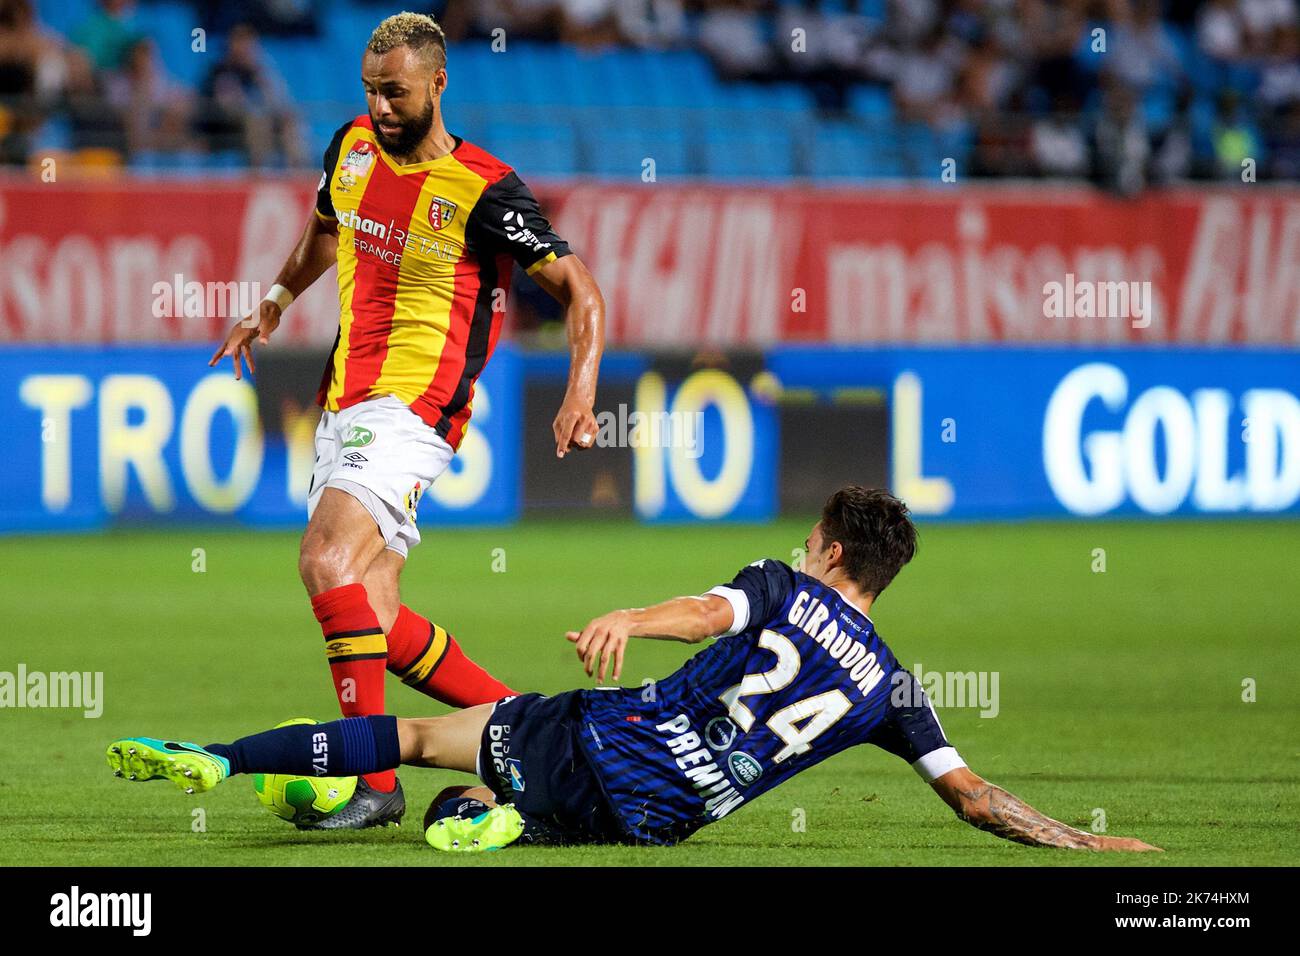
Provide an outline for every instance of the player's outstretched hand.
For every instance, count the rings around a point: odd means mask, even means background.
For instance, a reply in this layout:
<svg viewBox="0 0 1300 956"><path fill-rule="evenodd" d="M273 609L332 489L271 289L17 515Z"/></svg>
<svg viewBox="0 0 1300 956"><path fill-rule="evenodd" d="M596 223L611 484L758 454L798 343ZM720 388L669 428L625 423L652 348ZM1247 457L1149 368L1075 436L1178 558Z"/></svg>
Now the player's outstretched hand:
<svg viewBox="0 0 1300 956"><path fill-rule="evenodd" d="M611 612L593 620L580 632L568 631L565 637L572 642L588 676L594 676L597 660L599 660L599 679L603 684L612 658L613 663L613 680L618 681L621 677L625 649L630 633L630 622L626 611Z"/></svg>
<svg viewBox="0 0 1300 956"><path fill-rule="evenodd" d="M1164 852L1162 848L1148 844L1135 838L1111 837L1103 836L1099 838L1101 842L1097 848L1103 851L1138 852Z"/></svg>
<svg viewBox="0 0 1300 956"><path fill-rule="evenodd" d="M233 358L235 380L240 380L242 376L242 361L246 361L251 375L256 373L252 349L254 338L261 344L267 344L270 336L279 325L281 314L280 306L274 302L262 301L257 316L251 315L235 325L223 343L218 348L209 362L209 367L215 366L225 357Z"/></svg>
<svg viewBox="0 0 1300 956"><path fill-rule="evenodd" d="M567 394L553 423L553 430L557 445L557 457L562 459L570 448L590 448L595 440L598 429L591 402L571 394Z"/></svg>

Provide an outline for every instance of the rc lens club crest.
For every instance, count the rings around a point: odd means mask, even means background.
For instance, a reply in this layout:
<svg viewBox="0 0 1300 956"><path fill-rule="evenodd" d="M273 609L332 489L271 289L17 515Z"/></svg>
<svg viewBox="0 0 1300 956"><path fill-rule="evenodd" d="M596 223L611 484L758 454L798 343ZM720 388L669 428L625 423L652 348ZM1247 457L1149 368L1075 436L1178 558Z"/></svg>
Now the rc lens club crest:
<svg viewBox="0 0 1300 956"><path fill-rule="evenodd" d="M457 211L457 204L439 196L434 196L429 207L428 218L431 226L435 231L440 230L451 224Z"/></svg>

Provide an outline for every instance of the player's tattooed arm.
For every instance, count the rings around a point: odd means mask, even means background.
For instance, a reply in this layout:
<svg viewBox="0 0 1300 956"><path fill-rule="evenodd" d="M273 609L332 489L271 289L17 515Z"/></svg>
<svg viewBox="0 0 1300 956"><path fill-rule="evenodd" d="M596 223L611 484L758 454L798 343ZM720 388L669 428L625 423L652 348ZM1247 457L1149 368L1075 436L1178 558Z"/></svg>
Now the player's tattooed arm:
<svg viewBox="0 0 1300 956"><path fill-rule="evenodd" d="M1083 831L1046 816L1004 789L986 781L966 768L960 768L933 782L932 786L962 820L976 828L1011 841L1031 846L1072 849L1141 851L1159 849L1135 839L1104 836Z"/></svg>
<svg viewBox="0 0 1300 956"><path fill-rule="evenodd" d="M959 817L976 828L1009 840L1027 845L1079 849L1096 849L1096 835L1081 831L1046 816L1003 789L987 782L959 791L963 806L958 812Z"/></svg>

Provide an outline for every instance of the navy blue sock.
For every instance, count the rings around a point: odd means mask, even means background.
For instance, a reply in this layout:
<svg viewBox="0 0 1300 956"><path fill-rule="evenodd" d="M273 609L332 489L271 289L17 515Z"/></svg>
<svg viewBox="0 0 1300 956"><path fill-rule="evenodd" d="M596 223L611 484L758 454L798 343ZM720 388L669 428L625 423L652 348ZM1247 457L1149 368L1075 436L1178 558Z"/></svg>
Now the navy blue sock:
<svg viewBox="0 0 1300 956"><path fill-rule="evenodd" d="M396 717L380 715L346 718L326 723L290 725L241 738L230 744L210 744L204 748L231 761L231 773L279 773L309 776L356 776L397 768L401 763Z"/></svg>

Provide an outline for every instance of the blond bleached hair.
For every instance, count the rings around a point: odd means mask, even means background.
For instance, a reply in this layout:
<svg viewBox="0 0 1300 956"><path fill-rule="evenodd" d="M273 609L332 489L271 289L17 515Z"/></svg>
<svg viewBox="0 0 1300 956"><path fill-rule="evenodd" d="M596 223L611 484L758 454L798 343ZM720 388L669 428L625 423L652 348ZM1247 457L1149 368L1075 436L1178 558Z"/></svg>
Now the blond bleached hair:
<svg viewBox="0 0 1300 956"><path fill-rule="evenodd" d="M446 65L446 41L444 31L433 17L415 12L404 11L385 18L373 31L367 45L367 50L379 55L383 55L400 46L407 46L427 61L436 70Z"/></svg>

